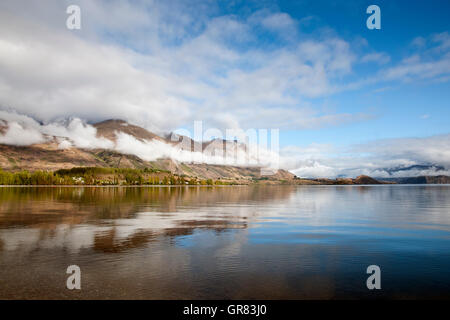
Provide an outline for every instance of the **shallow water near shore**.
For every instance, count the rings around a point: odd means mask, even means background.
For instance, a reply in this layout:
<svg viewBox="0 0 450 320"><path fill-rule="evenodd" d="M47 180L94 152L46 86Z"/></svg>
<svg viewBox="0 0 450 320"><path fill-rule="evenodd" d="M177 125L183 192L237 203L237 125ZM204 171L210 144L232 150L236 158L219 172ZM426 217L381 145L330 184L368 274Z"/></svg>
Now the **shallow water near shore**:
<svg viewBox="0 0 450 320"><path fill-rule="evenodd" d="M378 185L374 186L240 186L218 187L0 187L0 299L269 299L450 298L450 185ZM78 265L81 269L81 290L67 290L66 284L68 265ZM381 290L368 290L366 285L368 265L378 265L381 269Z"/></svg>

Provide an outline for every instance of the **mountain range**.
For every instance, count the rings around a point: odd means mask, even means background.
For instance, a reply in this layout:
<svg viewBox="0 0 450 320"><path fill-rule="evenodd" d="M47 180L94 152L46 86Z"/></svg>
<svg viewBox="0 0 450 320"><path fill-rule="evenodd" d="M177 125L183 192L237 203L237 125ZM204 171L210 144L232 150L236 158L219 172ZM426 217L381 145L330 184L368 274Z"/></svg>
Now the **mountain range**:
<svg viewBox="0 0 450 320"><path fill-rule="evenodd" d="M270 181L293 180L295 175L285 170L278 170L267 176L261 173L261 167L256 165L247 166L199 163L193 162L183 162L167 158L163 158L150 161L146 161L137 155L118 151L111 148L83 148L72 146L61 148L62 137L54 136L47 136L46 142L25 146L19 146L0 144L0 167L4 170L11 171L26 170L30 171L43 170L51 171L76 167L106 167L143 169L148 168L173 172L171 173L204 179L219 179L242 183L260 179ZM182 151L193 151L200 150L209 154L219 153L222 151L236 149L245 152L246 146L235 141L229 141L217 139L201 143L193 140L188 137L175 134L170 134L166 136L160 136L141 127L130 124L122 120L112 119L93 124L97 138L103 138L115 143L121 133L132 137L140 142L158 142L164 145L176 147ZM0 125L0 134L4 134L9 126L4 120Z"/></svg>
<svg viewBox="0 0 450 320"><path fill-rule="evenodd" d="M266 183L325 184L360 184L405 183L423 184L436 183L450 183L450 177L444 175L434 176L383 178L376 179L366 176L360 176L354 179L341 177L336 179L300 179L287 170L274 170L267 174L260 165L245 165L204 163L196 161L181 161L168 157L162 157L152 156L151 148L147 148L148 143L153 143L156 149L161 148L174 148L175 152L190 154L200 151L208 157L227 154L231 151L235 153L248 154L248 147L241 142L218 139L202 142L195 141L189 137L171 133L164 136L160 136L145 129L122 120L112 119L93 124L95 138L105 142L105 146L87 147L76 146L70 138L56 135L45 134L45 140L29 145L20 146L9 144L0 144L0 168L7 171L16 171L25 170L32 171L41 170L52 171L77 167L131 168L142 169L147 168L169 172L180 176L195 177L201 179L210 179L227 181L244 184L256 181ZM390 174L397 174L403 171L431 169L435 171L445 170L443 167L431 165L417 165L408 167L385 169ZM5 135L9 127L9 122L0 119L0 135ZM146 146L147 153L142 156L136 151ZM137 143L132 152L126 147L133 143ZM122 141L124 136L133 139ZM117 148L120 143L121 147Z"/></svg>

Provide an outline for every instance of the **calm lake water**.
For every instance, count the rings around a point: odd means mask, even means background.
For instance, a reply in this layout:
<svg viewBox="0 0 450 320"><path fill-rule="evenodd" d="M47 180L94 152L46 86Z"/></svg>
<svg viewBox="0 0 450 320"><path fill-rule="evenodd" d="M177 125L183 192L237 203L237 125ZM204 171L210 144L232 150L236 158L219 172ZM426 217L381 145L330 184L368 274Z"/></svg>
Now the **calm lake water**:
<svg viewBox="0 0 450 320"><path fill-rule="evenodd" d="M252 186L216 187L0 187L0 299L92 299L254 299L415 298L450 298L450 185L386 185L382 186ZM366 267L374 264L381 267L381 290L368 290L366 286ZM67 267L74 264L81 268L81 291L66 289Z"/></svg>

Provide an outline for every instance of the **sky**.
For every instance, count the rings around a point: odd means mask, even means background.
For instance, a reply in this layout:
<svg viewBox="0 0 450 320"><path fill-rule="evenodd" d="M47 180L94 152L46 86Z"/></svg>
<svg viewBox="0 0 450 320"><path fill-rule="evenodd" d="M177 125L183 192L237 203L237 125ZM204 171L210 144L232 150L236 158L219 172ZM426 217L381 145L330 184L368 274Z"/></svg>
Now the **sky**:
<svg viewBox="0 0 450 320"><path fill-rule="evenodd" d="M204 128L279 129L282 166L301 176L317 177L354 176L360 174L390 176L385 169L421 165L444 166L438 173L447 173L450 168L450 34L450 1L344 1L283 1L177 0L155 1L76 0L21 1L4 0L0 4L0 110L28 116L43 124L78 118L89 123L112 118L119 118L161 134L182 128L191 130L195 120L202 120ZM74 4L81 8L81 30L68 30L66 7ZM368 5L377 4L381 11L381 29L369 30L366 25ZM410 171L410 175L435 174L436 168L425 171ZM19 144L35 140L26 132Z"/></svg>

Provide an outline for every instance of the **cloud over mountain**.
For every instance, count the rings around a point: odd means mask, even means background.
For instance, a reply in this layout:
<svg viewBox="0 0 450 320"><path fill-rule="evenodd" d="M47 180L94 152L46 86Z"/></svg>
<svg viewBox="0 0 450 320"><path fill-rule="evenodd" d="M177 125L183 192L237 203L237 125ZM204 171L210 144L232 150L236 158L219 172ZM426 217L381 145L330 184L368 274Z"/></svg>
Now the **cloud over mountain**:
<svg viewBox="0 0 450 320"><path fill-rule="evenodd" d="M154 161L160 159L170 159L187 163L199 163L242 166L254 166L273 167L278 166L278 153L265 146L257 144L257 141L247 144L219 139L210 140L206 132L199 138L203 139L195 142L200 148L191 148L191 139L187 137L175 140L158 136L144 129L120 120L109 120L98 124L90 125L78 118L74 118L63 121L41 124L30 117L13 112L0 111L1 130L0 135L0 144L16 146L29 146L37 144L57 144L57 149L67 149L71 148L112 150L124 154L134 155L145 161Z"/></svg>
<svg viewBox="0 0 450 320"><path fill-rule="evenodd" d="M295 153L291 150L287 153L291 159L290 169L295 174L308 177L324 177L355 176L362 174L378 177L404 177L426 175L450 175L450 134L417 138L381 139L362 144L353 145L343 150L330 146L317 146L313 148L306 148L304 153L300 148Z"/></svg>
<svg viewBox="0 0 450 320"><path fill-rule="evenodd" d="M65 1L26 1L27 11L21 9L24 4L19 1L2 3L0 17L0 107L13 109L43 121L71 116L96 121L108 118L121 118L154 131L172 130L200 119L215 127L246 127L250 120L256 128L317 128L364 120L371 116L362 111L354 114L336 111L330 112L312 105L309 99L326 95L335 91L340 78L351 73L356 56L348 42L333 34L325 35L318 39L306 38L298 43L284 38L284 33L296 23L288 14L261 10L243 19L228 15L214 17L209 14L214 7L196 12L175 1L166 2L77 1L81 8L83 25L81 31L71 31L65 28ZM257 43L260 28L268 30L276 37L280 37L277 46L260 48ZM121 39L108 37L113 33Z"/></svg>

